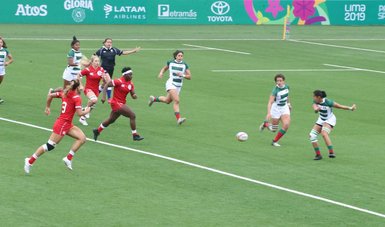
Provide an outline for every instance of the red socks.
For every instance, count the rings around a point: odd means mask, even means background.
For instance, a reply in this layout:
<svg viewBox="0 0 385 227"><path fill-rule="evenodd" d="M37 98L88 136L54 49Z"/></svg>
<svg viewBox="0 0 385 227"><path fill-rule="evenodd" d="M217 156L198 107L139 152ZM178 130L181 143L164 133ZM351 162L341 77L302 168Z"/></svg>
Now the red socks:
<svg viewBox="0 0 385 227"><path fill-rule="evenodd" d="M278 142L281 138L281 136L282 138L285 134L287 132L282 129L280 129L273 141L276 142Z"/></svg>
<svg viewBox="0 0 385 227"><path fill-rule="evenodd" d="M175 112L176 119L178 120L182 117L181 116L179 112Z"/></svg>

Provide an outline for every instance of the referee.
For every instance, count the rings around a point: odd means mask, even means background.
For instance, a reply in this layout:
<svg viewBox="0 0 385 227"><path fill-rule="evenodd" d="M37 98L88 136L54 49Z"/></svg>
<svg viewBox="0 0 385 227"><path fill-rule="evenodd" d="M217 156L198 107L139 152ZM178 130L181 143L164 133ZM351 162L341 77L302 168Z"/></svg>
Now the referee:
<svg viewBox="0 0 385 227"><path fill-rule="evenodd" d="M142 48L138 47L137 47L131 50L121 50L117 48L112 46L112 39L110 38L106 38L103 43L103 45L100 49L96 51L95 55L99 56L101 60L101 64L102 68L106 70L112 79L115 65L115 59L116 55L120 56L123 55L127 55L132 54L137 52ZM107 95L109 100L111 97L111 88L108 88Z"/></svg>

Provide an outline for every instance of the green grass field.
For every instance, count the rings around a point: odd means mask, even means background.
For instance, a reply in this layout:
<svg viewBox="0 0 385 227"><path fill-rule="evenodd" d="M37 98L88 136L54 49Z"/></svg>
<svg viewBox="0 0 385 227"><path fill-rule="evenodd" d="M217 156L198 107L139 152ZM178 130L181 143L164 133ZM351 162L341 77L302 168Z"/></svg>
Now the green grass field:
<svg viewBox="0 0 385 227"><path fill-rule="evenodd" d="M128 120L123 117L103 132L99 140L197 164L380 213L385 213L384 148L383 127L385 31L383 27L292 27L291 39L307 41L311 43L281 41L281 27L231 26L124 26L0 25L1 36L5 38L15 61L7 70L5 80L0 86L0 95L5 101L0 107L0 117L44 127L50 129L59 113L59 99L53 103L51 116L44 116L45 99L48 88L62 86L62 76L72 35L76 34L81 41L82 52L88 56L98 49L104 37L113 37L115 47L123 49L140 46L144 49L138 54L117 58L117 72L124 66L134 67L134 81L139 99L127 101L137 114L138 130L146 139L138 143L132 142ZM60 159L68 152L73 139L65 138L54 151L38 159L28 177L23 172L24 158L32 154L36 148L47 141L51 132L0 120L0 212L1 226L385 226L385 218L227 176L164 159L89 141L83 146L74 159L74 171L68 172ZM357 112L335 110L338 121L337 126L331 135L337 156L334 160L326 159L326 147L320 137L321 149L325 158L318 162L312 160L314 154L307 136L317 117L311 109L312 91L316 89L325 89L331 98L345 105L358 104ZM157 80L158 73L175 49L185 49L185 61L190 65L193 79L185 82L181 96L181 114L189 119L184 126L176 126L171 105L155 104L150 109L147 105L148 96L165 94L164 87L165 80ZM274 85L273 76L279 72L284 73L291 88L291 98L293 107L291 127L281 142L282 147L274 148L270 144L274 134L268 132L260 133L257 128L265 116L268 97ZM74 122L91 138L93 129L109 115L110 105L100 103L88 121L91 126L81 127L76 116ZM243 144L235 140L235 134L240 131L249 133L249 140ZM255 71L216 72L212 70L261 70ZM346 68L331 67L323 64L339 65ZM218 49L192 47L185 44ZM231 52L227 50L250 53L244 54ZM363 70L354 70L347 67L359 68Z"/></svg>

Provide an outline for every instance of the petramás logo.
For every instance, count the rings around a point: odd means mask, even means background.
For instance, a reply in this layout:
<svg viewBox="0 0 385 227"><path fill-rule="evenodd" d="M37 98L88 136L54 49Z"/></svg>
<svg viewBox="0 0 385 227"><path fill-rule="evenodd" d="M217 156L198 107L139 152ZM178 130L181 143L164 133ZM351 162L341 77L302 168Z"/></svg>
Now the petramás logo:
<svg viewBox="0 0 385 227"><path fill-rule="evenodd" d="M16 9L15 16L37 16L44 17L48 15L47 5L34 6L30 6L29 4L24 5L22 4L18 4L17 11Z"/></svg>
<svg viewBox="0 0 385 227"><path fill-rule="evenodd" d="M197 19L197 12L192 9L191 9L188 11L179 11L171 8L169 4L159 4L158 7L158 18L161 19L176 19L193 20Z"/></svg>
<svg viewBox="0 0 385 227"><path fill-rule="evenodd" d="M137 20L145 20L146 18L146 7L144 6L126 6L128 5L122 6L114 6L107 4L104 5L105 17L106 19L110 18L115 19Z"/></svg>
<svg viewBox="0 0 385 227"><path fill-rule="evenodd" d="M217 1L211 4L211 12L215 15L209 16L208 17L208 21L211 22L233 22L233 20L231 16L229 16L225 15L229 13L231 8L229 4L225 1Z"/></svg>
<svg viewBox="0 0 385 227"><path fill-rule="evenodd" d="M83 22L86 17L86 9L93 11L93 4L92 0L65 0L64 3L64 9L68 11L72 10L72 17L74 21L78 23Z"/></svg>
<svg viewBox="0 0 385 227"><path fill-rule="evenodd" d="M379 9L378 18L380 20L385 20L385 5L379 5Z"/></svg>

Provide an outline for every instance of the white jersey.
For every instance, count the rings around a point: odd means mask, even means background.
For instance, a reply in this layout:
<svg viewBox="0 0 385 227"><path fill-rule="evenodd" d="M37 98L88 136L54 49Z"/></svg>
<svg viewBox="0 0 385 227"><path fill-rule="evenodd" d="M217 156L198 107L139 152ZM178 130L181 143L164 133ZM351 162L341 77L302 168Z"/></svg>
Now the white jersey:
<svg viewBox="0 0 385 227"><path fill-rule="evenodd" d="M76 74L80 73L80 62L82 58L82 53L73 49L71 49L67 55L67 58L73 58L73 63L79 65L77 66L68 66L68 68L69 72L73 75L78 75Z"/></svg>
<svg viewBox="0 0 385 227"><path fill-rule="evenodd" d="M167 65L169 69L169 73L170 79L169 77L168 83L172 83L175 87L182 87L183 83L183 77L178 76L177 73L180 73L185 74L185 71L190 68L189 67L185 62L181 61L182 62L177 62L176 60L172 60L167 62Z"/></svg>
<svg viewBox="0 0 385 227"><path fill-rule="evenodd" d="M5 66L6 58L8 57L9 53L9 51L5 48L1 48L0 51L0 76L5 75Z"/></svg>

